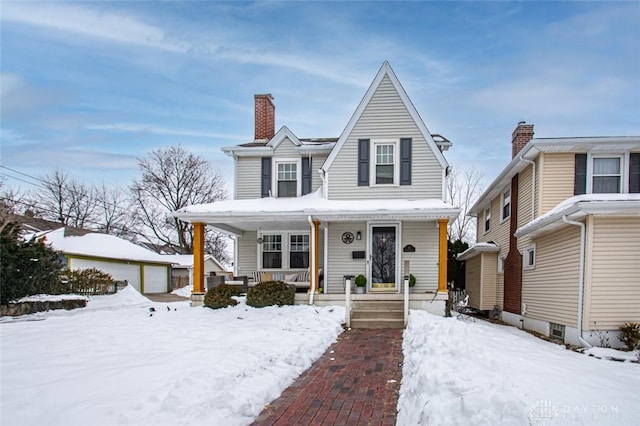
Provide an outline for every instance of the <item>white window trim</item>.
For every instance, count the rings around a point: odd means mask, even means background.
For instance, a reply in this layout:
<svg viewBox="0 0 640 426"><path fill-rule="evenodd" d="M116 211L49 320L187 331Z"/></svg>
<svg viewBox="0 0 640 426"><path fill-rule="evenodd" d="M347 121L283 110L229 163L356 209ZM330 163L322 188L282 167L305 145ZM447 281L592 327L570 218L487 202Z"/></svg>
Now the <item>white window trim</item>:
<svg viewBox="0 0 640 426"><path fill-rule="evenodd" d="M536 245L534 244L529 246L524 250L523 268L524 270L528 270L535 269L537 253L536 252ZM531 252L533 252L533 263L529 263L530 255Z"/></svg>
<svg viewBox="0 0 640 426"><path fill-rule="evenodd" d="M483 235L489 233L491 229L491 206L487 207L489 208L484 209L483 218L482 229L483 227ZM486 226L487 218L487 212L489 212L489 217L488 215L489 221L489 226L488 230Z"/></svg>
<svg viewBox="0 0 640 426"><path fill-rule="evenodd" d="M630 151L623 154L619 153L601 153L593 154L589 153L587 159L587 171L586 194L593 194L593 165L594 159L601 158L620 158L620 193L629 193L629 173Z"/></svg>
<svg viewBox="0 0 640 426"><path fill-rule="evenodd" d="M508 187L504 189L501 193L500 200L500 216L501 220L500 223L502 223L511 217L512 207L512 199L511 186L509 185ZM510 204L509 212L509 216L503 217L504 208L505 204L505 194L508 190L509 192L509 206Z"/></svg>
<svg viewBox="0 0 640 426"><path fill-rule="evenodd" d="M370 187L398 187L400 178L399 139L372 139L370 142L370 159L369 163L370 167ZM394 145L394 182L390 184L376 184L376 145Z"/></svg>
<svg viewBox="0 0 640 426"><path fill-rule="evenodd" d="M503 255L498 257L497 272L499 274L503 274L504 272L504 265L506 260L506 256Z"/></svg>
<svg viewBox="0 0 640 426"><path fill-rule="evenodd" d="M271 271L275 272L288 271L303 271L307 268L299 268L291 269L289 264L290 258L290 235L305 235L309 236L309 256L311 256L311 239L309 231L278 231L280 230L269 231L265 230L258 233L258 238L262 238L263 235L281 235L282 244L282 268L263 268L263 246L260 242L257 249L257 260L258 270L263 271Z"/></svg>
<svg viewBox="0 0 640 426"><path fill-rule="evenodd" d="M278 164L289 163L296 163L296 197L301 197L301 158L273 158L272 163L272 193L274 198L279 198L277 190L278 178ZM294 198L292 197L284 197L287 198Z"/></svg>

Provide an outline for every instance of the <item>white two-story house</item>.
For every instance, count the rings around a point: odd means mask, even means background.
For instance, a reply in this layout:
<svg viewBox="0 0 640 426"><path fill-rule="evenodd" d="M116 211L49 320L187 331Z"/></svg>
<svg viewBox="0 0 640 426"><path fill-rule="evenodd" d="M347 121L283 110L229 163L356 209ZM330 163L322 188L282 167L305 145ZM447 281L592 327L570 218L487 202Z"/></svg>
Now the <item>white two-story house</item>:
<svg viewBox="0 0 640 426"><path fill-rule="evenodd" d="M385 61L339 138L321 139L299 138L285 125L275 132L275 107L271 95L255 95L255 141L222 149L235 160L234 200L191 206L175 212L176 217L194 224L195 236L195 256L202 257L202 234L205 225L231 235L235 242L235 275L259 278L263 275L289 282L304 282L310 291L298 297L320 303L324 300L344 301L345 277L363 274L367 279L366 296L399 294L404 275L413 274L417 280L412 295L412 305L443 314L446 292L447 224L458 216L459 210L445 203L445 178L449 167L443 153L452 145L447 139L429 132L389 64ZM196 278L194 298L204 291L201 278Z"/></svg>

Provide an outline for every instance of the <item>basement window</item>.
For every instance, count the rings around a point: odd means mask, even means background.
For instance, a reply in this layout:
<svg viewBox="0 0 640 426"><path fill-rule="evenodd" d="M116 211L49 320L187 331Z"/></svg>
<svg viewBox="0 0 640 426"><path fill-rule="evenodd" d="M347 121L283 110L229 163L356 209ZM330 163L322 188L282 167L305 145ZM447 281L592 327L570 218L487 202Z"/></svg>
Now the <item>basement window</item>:
<svg viewBox="0 0 640 426"><path fill-rule="evenodd" d="M565 334L565 326L560 324L552 323L550 323L550 336L554 338L556 338L564 342Z"/></svg>

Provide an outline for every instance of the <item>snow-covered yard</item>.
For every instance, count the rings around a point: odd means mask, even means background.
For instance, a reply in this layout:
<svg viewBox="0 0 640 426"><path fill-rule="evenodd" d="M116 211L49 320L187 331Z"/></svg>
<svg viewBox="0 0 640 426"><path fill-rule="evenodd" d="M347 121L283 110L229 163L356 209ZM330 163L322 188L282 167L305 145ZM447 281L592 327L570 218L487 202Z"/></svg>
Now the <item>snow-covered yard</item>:
<svg viewBox="0 0 640 426"><path fill-rule="evenodd" d="M403 344L404 360L402 385L400 391L398 425L553 425L579 424L598 425L640 425L640 364L598 359L567 350L561 346L547 342L515 328L491 324L480 320L462 320L438 317L419 311L412 311L410 324L405 332Z"/></svg>
<svg viewBox="0 0 640 426"><path fill-rule="evenodd" d="M244 304L221 310L189 307L188 302L153 303L130 288L116 295L93 297L85 309L36 314L15 320L5 319L0 323L1 351L0 424L15 425L247 425L339 336L344 308L293 307L253 309ZM398 425L582 424L640 425L640 365L597 359L572 352L511 327L434 316L420 311L412 311L409 328L404 333L404 368L400 393Z"/></svg>
<svg viewBox="0 0 640 426"><path fill-rule="evenodd" d="M164 304L151 302L129 287L116 295L93 297L86 308L72 311L54 311L23 317L18 321L0 323L1 351L0 425L205 425L218 424L233 425L248 424L300 374L312 364L339 335L344 312L343 308L317 308L305 306L255 309L242 304L235 307L215 311L207 308L191 308L187 302ZM156 309L151 317L149 310L152 305Z"/></svg>

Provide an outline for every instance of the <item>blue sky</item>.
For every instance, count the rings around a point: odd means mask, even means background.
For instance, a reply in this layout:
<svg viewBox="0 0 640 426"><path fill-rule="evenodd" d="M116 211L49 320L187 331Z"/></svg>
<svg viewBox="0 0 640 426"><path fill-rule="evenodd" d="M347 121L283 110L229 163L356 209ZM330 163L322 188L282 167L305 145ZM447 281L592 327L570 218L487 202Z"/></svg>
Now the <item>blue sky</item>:
<svg viewBox="0 0 640 426"><path fill-rule="evenodd" d="M43 3L2 1L1 6L1 164L31 175L43 175L58 166L80 180L128 185L138 174L136 158L158 148L178 143L211 161L232 183L232 162L219 148L253 140L253 94L272 93L276 104L276 129L285 124L299 137L338 137L384 60L389 61L431 133L441 133L455 144L446 156L454 168L478 167L490 182L510 159L510 134L519 120L534 124L537 137L608 135L640 135L640 2L155 2L103 2ZM9 184L21 183L9 177Z"/></svg>

